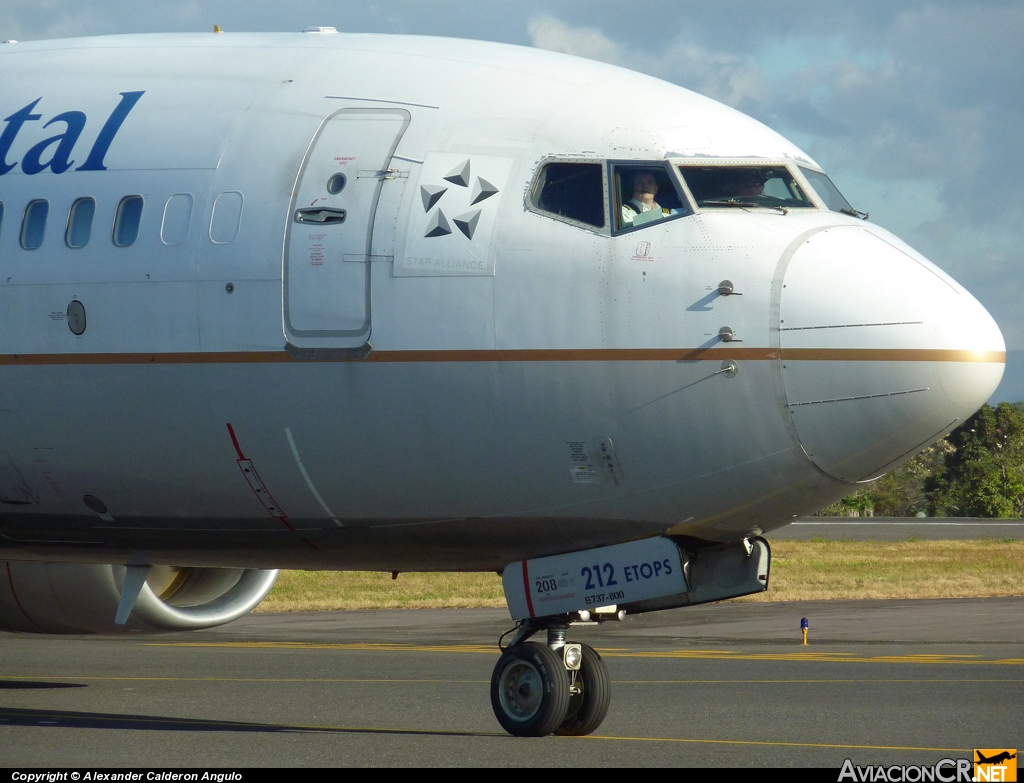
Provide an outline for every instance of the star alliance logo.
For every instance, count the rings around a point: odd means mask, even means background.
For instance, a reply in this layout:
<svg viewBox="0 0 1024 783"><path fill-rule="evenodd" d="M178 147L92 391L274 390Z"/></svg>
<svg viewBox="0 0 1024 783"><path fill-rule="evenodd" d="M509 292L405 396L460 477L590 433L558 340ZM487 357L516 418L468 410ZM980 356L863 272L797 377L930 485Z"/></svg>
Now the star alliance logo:
<svg viewBox="0 0 1024 783"><path fill-rule="evenodd" d="M509 176L514 160L510 158L454 152L429 152L425 156L417 178L415 198L410 200L405 243L393 268L394 276L494 276L495 260L499 253L494 241Z"/></svg>
<svg viewBox="0 0 1024 783"><path fill-rule="evenodd" d="M471 175L471 161L467 159L443 177L451 185L420 185L420 193L425 213L429 214L425 238L433 238L453 234L452 223L467 239L472 240L482 213L481 209L471 210L449 219L439 206L433 214L429 213L441 200L451 187L466 188L473 182L468 204L474 206L498 193L498 188L487 180L477 175L474 182Z"/></svg>

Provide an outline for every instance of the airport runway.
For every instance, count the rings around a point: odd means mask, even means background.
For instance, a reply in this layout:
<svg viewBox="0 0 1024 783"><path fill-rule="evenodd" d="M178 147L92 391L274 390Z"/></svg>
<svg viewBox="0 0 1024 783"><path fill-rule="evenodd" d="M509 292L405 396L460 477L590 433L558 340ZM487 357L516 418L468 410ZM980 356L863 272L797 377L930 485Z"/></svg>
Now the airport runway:
<svg viewBox="0 0 1024 783"><path fill-rule="evenodd" d="M611 712L595 737L519 740L503 734L490 711L488 692L497 635L511 624L504 610L415 610L252 615L222 629L157 637L39 637L0 633L0 752L3 766L111 766L180 767L469 765L565 767L596 766L822 766L838 768L848 756L856 764L933 764L943 758L967 758L974 747L1020 747L1024 732L1024 598L966 600L864 601L759 604L723 603L653 614L571 634L603 651L614 682ZM799 618L810 619L810 646L800 646Z"/></svg>
<svg viewBox="0 0 1024 783"><path fill-rule="evenodd" d="M819 517L806 517L766 535L769 540L806 540L814 538L822 538L826 540L884 540L888 541L913 539L926 540L1003 539L1024 540L1024 521L1009 519L948 518Z"/></svg>

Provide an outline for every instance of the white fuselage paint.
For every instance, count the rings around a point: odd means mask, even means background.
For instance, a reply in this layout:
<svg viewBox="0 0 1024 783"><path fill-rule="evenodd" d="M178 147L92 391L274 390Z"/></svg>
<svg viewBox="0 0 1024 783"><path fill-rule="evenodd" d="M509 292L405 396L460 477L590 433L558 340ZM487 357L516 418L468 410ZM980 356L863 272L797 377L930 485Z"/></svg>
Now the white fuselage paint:
<svg viewBox="0 0 1024 783"><path fill-rule="evenodd" d="M707 209L620 235L567 223L532 207L530 187L543 161L760 161L815 167L805 154L766 127L705 97L625 70L547 52L460 40L312 34L113 37L0 46L3 75L0 203L0 558L127 562L132 556L170 565L428 570L500 568L512 561L614 543L665 532L720 542L772 530L849 492L849 483L876 476L955 426L984 402L1001 378L1005 347L993 320L960 285L883 229L828 209ZM71 203L87 195L97 200L92 238L84 248L68 248L63 237ZM128 248L110 242L116 207L129 194L145 199L138 239ZM49 201L49 217L39 249L21 248L23 211L36 198ZM296 222L296 210L346 210L342 224ZM65 316L73 299L85 309L86 330L77 337ZM344 187L332 194L327 182L344 174ZM718 294L723 278L742 296Z"/></svg>

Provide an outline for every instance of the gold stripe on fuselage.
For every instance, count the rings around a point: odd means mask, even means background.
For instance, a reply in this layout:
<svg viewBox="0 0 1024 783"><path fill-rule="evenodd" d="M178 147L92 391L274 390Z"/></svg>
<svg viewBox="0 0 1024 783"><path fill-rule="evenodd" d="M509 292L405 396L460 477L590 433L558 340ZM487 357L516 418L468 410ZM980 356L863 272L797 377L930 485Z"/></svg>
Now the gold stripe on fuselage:
<svg viewBox="0 0 1024 783"><path fill-rule="evenodd" d="M1006 363L1006 352L941 349L771 348L710 347L706 348L633 349L521 349L499 350L377 350L362 359L340 358L324 358L328 362L396 363L535 362L579 362L694 361L728 359L755 361L773 360L804 361ZM283 351L250 351L243 352L99 353L27 354L0 354L0 366L67 365L170 364L306 363Z"/></svg>

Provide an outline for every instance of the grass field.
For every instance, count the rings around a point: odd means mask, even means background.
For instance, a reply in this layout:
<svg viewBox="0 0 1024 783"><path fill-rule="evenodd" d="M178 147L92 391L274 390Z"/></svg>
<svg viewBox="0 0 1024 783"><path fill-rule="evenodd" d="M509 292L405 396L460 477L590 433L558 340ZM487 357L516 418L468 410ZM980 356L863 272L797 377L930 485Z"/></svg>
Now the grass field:
<svg viewBox="0 0 1024 783"><path fill-rule="evenodd" d="M952 598L1024 595L1024 541L997 541L993 540L872 542L802 540L772 542L772 568L768 592L739 600L760 601L891 598ZM504 607L501 578L493 573L403 573L394 581L389 573L284 571L272 592L256 610L266 612L359 609L477 607Z"/></svg>
<svg viewBox="0 0 1024 783"><path fill-rule="evenodd" d="M965 541L843 542L844 541L805 541L780 541L772 544L772 568L768 593L741 599L755 601L905 598L955 598L1024 595L1024 541L969 540Z"/></svg>

